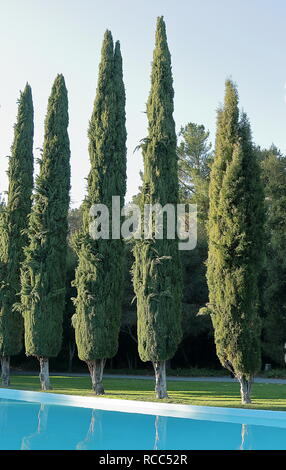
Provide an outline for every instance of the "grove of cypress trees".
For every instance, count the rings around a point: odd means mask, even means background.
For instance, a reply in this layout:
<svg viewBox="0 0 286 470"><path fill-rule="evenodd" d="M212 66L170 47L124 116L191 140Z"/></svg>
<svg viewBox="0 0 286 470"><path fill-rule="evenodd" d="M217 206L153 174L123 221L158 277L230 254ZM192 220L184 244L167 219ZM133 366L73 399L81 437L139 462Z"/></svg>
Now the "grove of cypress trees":
<svg viewBox="0 0 286 470"><path fill-rule="evenodd" d="M18 294L20 290L20 265L23 260L23 248L27 243L27 235L25 231L27 227L27 219L31 209L31 200L33 185L33 137L34 131L32 94L30 85L26 84L24 91L20 93L17 119L14 129L14 139L9 160L8 174L9 184L7 205L3 211L1 225L3 249L1 265L0 310L0 349L2 373L2 385L9 386L10 370L9 366L10 356L18 354L21 350L23 343L23 320L21 314L12 307L19 302Z"/></svg>
<svg viewBox="0 0 286 470"><path fill-rule="evenodd" d="M224 107L219 111L218 120L215 157L211 172L210 189L210 206L208 227L209 241L209 251L207 269L207 276L209 291L209 308L213 322L217 355L222 365L232 372L240 383L242 403L250 403L251 386L255 373L260 369L260 319L258 313L258 281L262 266L264 238L264 202L259 167L252 144L250 127L245 113L239 118L237 89L234 84L227 80Z"/></svg>
<svg viewBox="0 0 286 470"><path fill-rule="evenodd" d="M62 326L65 297L66 266L68 225L67 220L69 204L70 174L70 150L68 132L68 100L65 82L63 75L58 75L54 81L49 99L45 125L44 143L39 173L36 183L33 207L29 218L28 237L29 241L25 251L25 257L21 271L21 308L24 318L26 355L37 357L40 363L40 378L42 389L46 390L51 388L49 377L49 357L55 357L59 353L62 340Z"/></svg>
<svg viewBox="0 0 286 470"><path fill-rule="evenodd" d="M163 228L164 233L162 239L155 238L154 225L152 229L152 238L136 241L134 250L135 260L133 268L133 276L134 288L137 299L138 335L138 348L141 361L151 361L154 365L156 384L155 390L158 399L167 397L166 374L166 361L174 356L181 338L181 268L178 247L178 239L168 239L166 235L166 219ZM155 47L153 57L151 80L151 90L147 104L148 130L148 136L143 145L144 170L142 198L142 206L158 204L162 206L169 203L175 206L178 202L178 168L175 125L173 117L173 100L174 96L170 53L168 48L165 25L163 17L158 17L157 22Z"/></svg>
<svg viewBox="0 0 286 470"><path fill-rule="evenodd" d="M79 358L87 363L91 377L93 390L97 395L104 394L104 388L102 382L103 371L106 359L114 356L118 349L118 339L121 321L121 302L123 287L123 275L124 247L120 232L117 237L112 237L111 231L112 223L112 196L120 196L120 207L123 207L126 188L126 141L125 118L125 93L122 75L122 61L119 42L114 46L111 31L106 31L104 37L102 48L96 96L88 132L89 138L89 151L91 167L88 178L88 193L84 203L83 231L75 237L74 243L78 258L78 264L74 284L77 289L77 296L75 300L76 310L72 320L74 326ZM94 237L90 232L90 210L94 204L103 204L109 209L109 235L108 239Z"/></svg>

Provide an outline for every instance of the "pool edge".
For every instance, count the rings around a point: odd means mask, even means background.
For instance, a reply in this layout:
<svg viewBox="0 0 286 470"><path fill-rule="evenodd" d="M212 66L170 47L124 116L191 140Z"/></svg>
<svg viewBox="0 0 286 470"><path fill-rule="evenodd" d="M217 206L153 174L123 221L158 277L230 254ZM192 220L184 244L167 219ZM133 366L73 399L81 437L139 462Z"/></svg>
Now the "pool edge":
<svg viewBox="0 0 286 470"><path fill-rule="evenodd" d="M142 401L128 400L100 397L87 397L75 395L70 395L47 392L41 392L22 390L0 388L0 399L17 400L44 404L47 405L56 405L80 407L128 413L135 413L169 417L229 422L281 427L286 428L286 412L282 411L260 410L192 405L165 403Z"/></svg>

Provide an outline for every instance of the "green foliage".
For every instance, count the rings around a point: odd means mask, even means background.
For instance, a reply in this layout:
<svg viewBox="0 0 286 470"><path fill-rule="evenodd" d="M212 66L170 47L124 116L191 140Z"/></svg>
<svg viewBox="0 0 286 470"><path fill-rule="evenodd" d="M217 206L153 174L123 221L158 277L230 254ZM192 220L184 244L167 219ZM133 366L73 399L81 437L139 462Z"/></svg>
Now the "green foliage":
<svg viewBox="0 0 286 470"><path fill-rule="evenodd" d="M192 337L197 336L197 332L203 330L208 331L209 335L212 335L212 329L210 319L205 317L197 317L195 316L206 303L208 299L208 291L206 279L206 269L205 262L207 258L208 244L206 230L206 224L208 216L209 204L209 183L211 166L213 159L213 155L211 151L211 143L209 143L209 132L205 130L204 126L189 122L186 126L182 127L180 133L181 141L178 147L179 167L180 203L197 204L197 245L194 250L181 253L184 277L184 296L183 300L184 304L184 312L191 312L188 316L184 315L184 319L183 326L184 336L190 335Z"/></svg>
<svg viewBox="0 0 286 470"><path fill-rule="evenodd" d="M89 128L89 151L91 167L88 178L88 193L84 205L84 229L76 236L74 245L78 256L78 264L74 284L77 289L77 296L75 300L76 312L72 319L75 332L79 358L85 361L114 357L118 348L118 338L121 320L121 306L123 283L124 244L122 239L93 239L89 233L89 211L91 206L96 203L105 204L109 210L111 229L112 201L112 196L120 196L121 207L123 206L126 187L126 140L125 117L125 93L122 74L122 63L119 42L114 45L110 31L106 31L103 43L96 98Z"/></svg>
<svg viewBox="0 0 286 470"><path fill-rule="evenodd" d="M206 262L208 251L208 247L204 225L198 223L198 237L197 244L194 250L186 251L181 251L181 258L183 270L183 280L184 294L183 299L184 311L192 312L192 317L188 316L184 321L183 327L184 337L188 335L196 336L196 332L201 330L203 327L211 336L213 329L209 318L197 317L198 312L202 313L201 308L208 302L208 288L206 278Z"/></svg>
<svg viewBox="0 0 286 470"><path fill-rule="evenodd" d="M6 253L7 251L7 244L6 213L6 208L5 201L1 199L0 202L0 263L1 271L0 269L1 275L1 280L4 279L5 265L5 260L7 257Z"/></svg>
<svg viewBox="0 0 286 470"><path fill-rule="evenodd" d="M31 209L31 199L33 184L33 134L34 130L33 119L33 108L31 87L27 84L19 99L17 121L14 127L14 139L9 160L8 174L9 180L8 198L7 205L1 213L1 265L0 310L0 354L4 356L16 355L22 349L23 322L21 314L13 309L14 304L19 301L18 296L20 289L20 264L23 260L23 248L27 243L27 236L26 232L28 216Z"/></svg>
<svg viewBox="0 0 286 470"><path fill-rule="evenodd" d="M184 203L188 202L193 204L197 204L198 214L199 220L206 221L208 212L209 202L209 178L211 165L213 157L211 151L211 143L208 142L209 136L209 132L205 130L204 126L189 122L186 126L182 127L179 135L182 139L178 147L179 163L180 200Z"/></svg>
<svg viewBox="0 0 286 470"><path fill-rule="evenodd" d="M60 349L62 340L62 325L65 300L66 266L68 226L67 220L69 204L70 174L70 152L68 132L68 97L63 75L58 75L55 79L49 99L45 125L44 143L39 175L36 180L36 188L32 210L29 220L28 236L29 242L25 250L25 258L21 272L21 309L24 317L26 354L41 357L52 357L57 355Z"/></svg>
<svg viewBox="0 0 286 470"><path fill-rule="evenodd" d="M82 205L78 208L76 208L70 209L68 216L69 235L69 239L71 239L74 234L82 229L83 210Z"/></svg>
<svg viewBox="0 0 286 470"><path fill-rule="evenodd" d="M259 151L261 159L262 173L265 190L267 215L266 226L267 239L266 266L264 278L264 293L263 297L264 305L263 332L262 341L263 351L268 358L278 364L284 364L286 329L286 291L285 287L286 273L286 159L273 145L269 150Z"/></svg>
<svg viewBox="0 0 286 470"><path fill-rule="evenodd" d="M212 167L210 187L210 206L208 232L209 236L209 250L207 276L209 289L209 306L214 328L217 354L223 366L233 371L236 376L243 376L247 379L260 369L260 321L258 313L258 278L262 268L264 239L263 231L264 217L263 195L259 167L251 140L250 126L244 113L239 120L237 89L232 82L227 81L224 108L219 112L215 158Z"/></svg>
<svg viewBox="0 0 286 470"><path fill-rule="evenodd" d="M122 59L119 41L116 41L114 49L114 71L113 76L115 96L115 127L116 131L114 133L114 155L112 164L117 168L113 179L113 195L118 195L121 199L121 208L123 207L126 190L126 151L127 153L126 144L127 135L126 128L125 103L126 102L124 82L123 81Z"/></svg>
<svg viewBox="0 0 286 470"><path fill-rule="evenodd" d="M171 358L175 353L182 336L181 325L181 266L177 240L167 240L165 234L163 239L146 239L136 242L134 250L135 260L133 268L133 279L137 302L138 328L138 347L140 358L144 361L163 361ZM178 193L178 164L177 160L175 124L173 118L173 84L171 68L171 57L168 47L164 20L161 16L157 21L156 42L153 57L151 80L151 89L147 105L147 115L149 123L148 132L148 137L142 146L144 162L144 171L141 204L177 204L179 200Z"/></svg>

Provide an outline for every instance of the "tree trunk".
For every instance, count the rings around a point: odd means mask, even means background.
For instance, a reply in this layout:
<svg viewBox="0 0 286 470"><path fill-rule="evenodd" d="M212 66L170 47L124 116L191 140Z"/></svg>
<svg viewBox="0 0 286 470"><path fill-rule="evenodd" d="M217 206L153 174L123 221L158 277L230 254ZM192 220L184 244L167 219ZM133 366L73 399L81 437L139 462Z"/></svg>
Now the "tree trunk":
<svg viewBox="0 0 286 470"><path fill-rule="evenodd" d="M157 362L153 362L153 368L154 366L156 384L155 386L156 398L160 399L167 398L168 398L167 392L166 377L166 361L159 361Z"/></svg>
<svg viewBox="0 0 286 470"><path fill-rule="evenodd" d="M238 377L237 377L240 384L240 386L241 400L242 404L247 404L251 403L251 396L250 398L252 383L252 378L248 379L245 378L245 376L240 376Z"/></svg>
<svg viewBox="0 0 286 470"><path fill-rule="evenodd" d="M2 385L5 387L9 387L10 383L10 357L8 356L2 356L1 359L1 373Z"/></svg>
<svg viewBox="0 0 286 470"><path fill-rule="evenodd" d="M75 342L71 342L70 340L69 345L69 354L68 367L68 371L69 373L72 372L72 368L73 360L75 352Z"/></svg>
<svg viewBox="0 0 286 470"><path fill-rule="evenodd" d="M87 361L87 363L89 370L92 382L92 388L96 395L102 395L106 392L104 392L104 388L102 382L104 366L105 366L106 359L98 359L91 361Z"/></svg>
<svg viewBox="0 0 286 470"><path fill-rule="evenodd" d="M45 357L38 357L38 359L40 363L40 372L39 376L42 390L51 390L52 388L51 383L50 385L49 370L49 359Z"/></svg>

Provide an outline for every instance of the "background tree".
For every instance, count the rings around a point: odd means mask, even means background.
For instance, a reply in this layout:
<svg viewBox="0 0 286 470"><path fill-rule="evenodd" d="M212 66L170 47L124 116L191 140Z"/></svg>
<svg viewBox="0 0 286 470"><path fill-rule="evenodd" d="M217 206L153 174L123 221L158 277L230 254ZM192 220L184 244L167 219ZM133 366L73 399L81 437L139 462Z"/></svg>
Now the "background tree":
<svg viewBox="0 0 286 470"><path fill-rule="evenodd" d="M68 218L69 234L69 240L71 241L74 234L82 229L83 209L82 204L81 206L77 208L73 208L69 210Z"/></svg>
<svg viewBox="0 0 286 470"><path fill-rule="evenodd" d="M79 358L87 363L92 381L92 387L97 395L104 394L102 378L106 358L111 358L116 354L118 347L118 338L121 321L121 309L124 274L123 270L124 254L124 244L119 233L117 240L109 231L109 239L91 237L89 231L90 215L90 208L95 204L105 204L109 211L109 227L112 228L112 196L120 196L120 207L124 206L124 198L126 190L126 141L125 118L125 93L122 72L122 62L119 41L114 47L111 32L106 30L103 43L96 98L89 128L89 151L91 167L88 179L88 193L84 206L84 219L83 230L75 239L75 247L78 257L78 264L74 284L77 289L77 296L75 300L76 312L72 319L75 332Z"/></svg>
<svg viewBox="0 0 286 470"><path fill-rule="evenodd" d="M215 332L215 340L217 353L222 365L231 371L240 382L242 403L249 403L252 380L254 375L260 368L260 319L258 313L258 280L262 265L264 240L263 231L264 216L263 195L258 162L252 145L250 127L245 113L239 121L238 97L235 85L227 80L224 107L219 113L218 122L215 159L212 168L210 190L209 235L209 251L207 276L209 289L209 308Z"/></svg>
<svg viewBox="0 0 286 470"><path fill-rule="evenodd" d="M197 205L198 209L198 216L199 220L207 221L209 202L209 193L208 195L210 170L213 157L211 150L212 145L209 141L209 131L206 131L204 125L200 125L193 123L189 123L181 128L179 135L182 139L178 147L179 162L178 160L179 174L180 198L181 202L189 202Z"/></svg>
<svg viewBox="0 0 286 470"><path fill-rule="evenodd" d="M28 236L29 242L25 250L25 257L21 272L21 308L24 318L26 355L37 357L40 363L40 380L43 391L51 388L49 377L49 358L57 356L60 350L62 341L62 326L65 301L66 269L69 197L70 181L70 152L68 132L68 104L67 91L63 75L58 75L55 79L49 99L45 125L44 143L39 175L36 180L36 188L32 210L29 220Z"/></svg>
<svg viewBox="0 0 286 470"><path fill-rule="evenodd" d="M152 239L141 240L136 242L134 251L135 261L133 268L134 289L137 297L138 333L138 347L140 358L144 361L152 361L155 370L157 398L165 398L167 394L165 369L167 360L174 356L181 338L181 267L178 246L178 240L166 238L165 224L163 239L155 239L154 230L152 226ZM156 42L153 57L151 80L151 89L147 105L147 115L149 123L148 132L148 137L143 144L144 170L142 204L171 204L175 205L179 202L178 191L178 165L177 158L175 124L173 118L173 91L170 53L168 47L165 26L163 16L157 19Z"/></svg>
<svg viewBox="0 0 286 470"><path fill-rule="evenodd" d="M208 250L208 243L206 229L206 223L208 218L209 202L209 183L211 166L213 159L212 145L209 140L209 133L203 125L190 122L181 128L179 135L180 140L177 150L179 158L179 186L180 202L186 204L197 204L197 245L192 251L181 251L181 258L183 270L183 339L176 356L182 358L187 366L193 363L198 363L202 360L206 362L211 361L209 354L213 354L213 329L209 316L197 316L198 312L208 302L208 289L206 279L206 262Z"/></svg>
<svg viewBox="0 0 286 470"><path fill-rule="evenodd" d="M23 320L21 314L12 308L19 300L17 296L20 290L20 265L23 259L23 248L27 242L27 236L26 232L28 215L31 209L31 199L33 184L33 135L34 131L33 118L33 106L31 88L28 83L19 97L17 121L14 127L14 139L9 160L8 174L9 182L7 205L2 216L2 255L0 301L0 346L2 377L2 384L7 387L10 382L10 356L16 355L21 351L23 343Z"/></svg>

